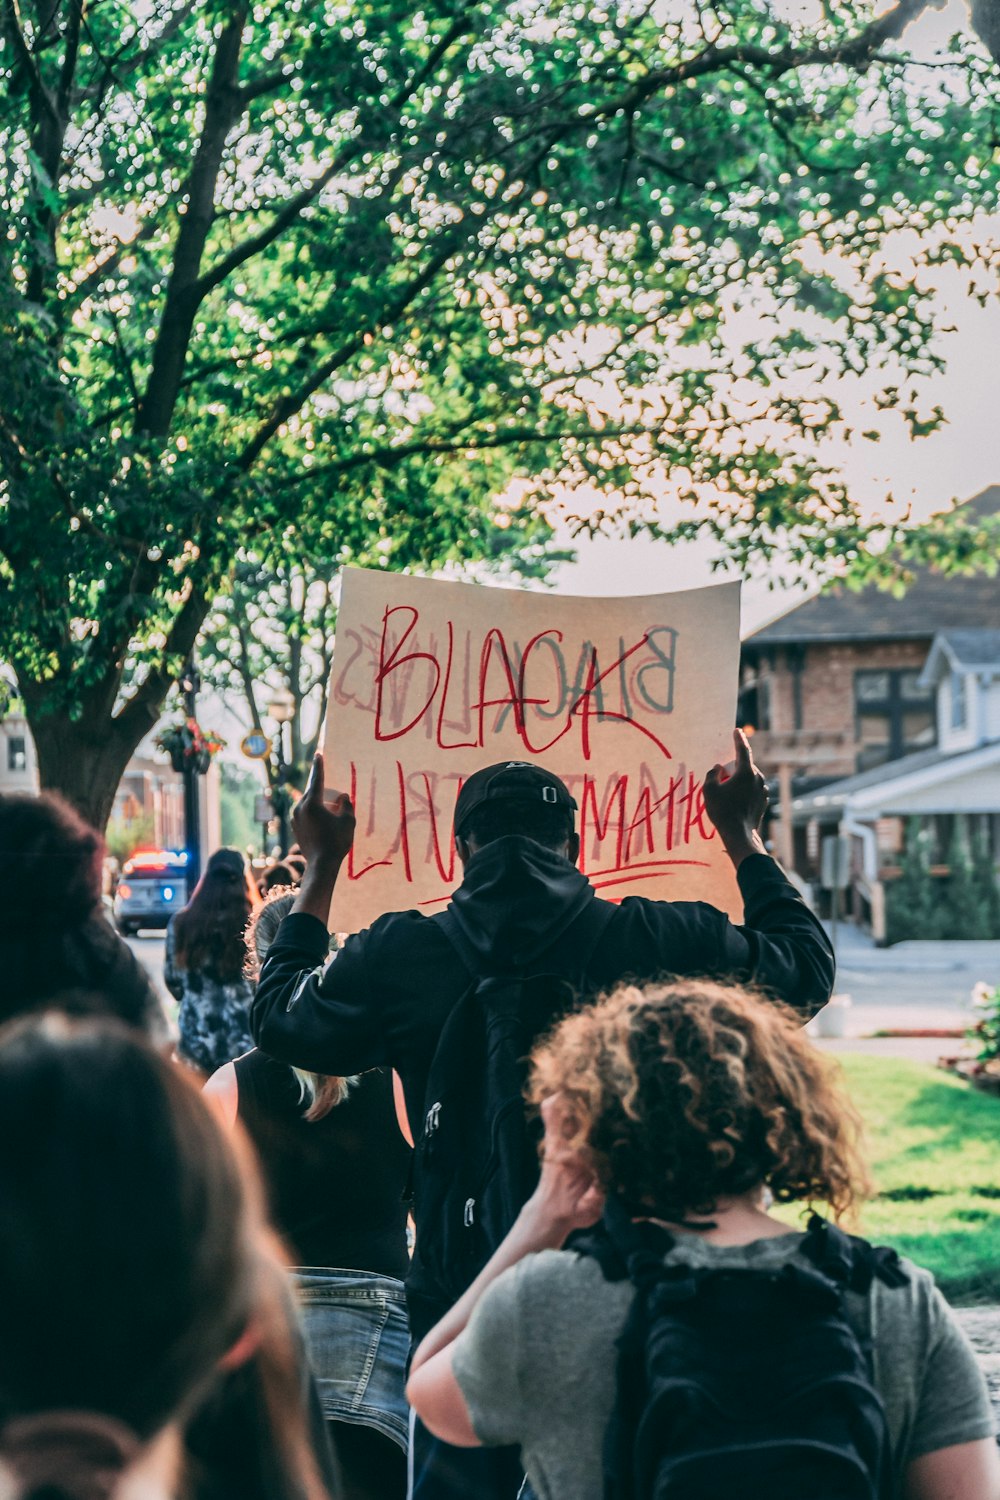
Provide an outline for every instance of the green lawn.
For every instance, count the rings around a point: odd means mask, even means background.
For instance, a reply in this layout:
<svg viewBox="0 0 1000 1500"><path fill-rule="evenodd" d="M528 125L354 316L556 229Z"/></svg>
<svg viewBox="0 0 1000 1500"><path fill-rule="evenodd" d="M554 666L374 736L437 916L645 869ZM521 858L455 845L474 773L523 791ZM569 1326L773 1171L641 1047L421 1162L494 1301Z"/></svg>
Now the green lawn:
<svg viewBox="0 0 1000 1500"><path fill-rule="evenodd" d="M870 1240L889 1244L932 1271L945 1294L954 1302L1000 1301L1000 1102L927 1064L844 1053L840 1057L852 1095L865 1120L877 1194L863 1209L860 1230Z"/></svg>

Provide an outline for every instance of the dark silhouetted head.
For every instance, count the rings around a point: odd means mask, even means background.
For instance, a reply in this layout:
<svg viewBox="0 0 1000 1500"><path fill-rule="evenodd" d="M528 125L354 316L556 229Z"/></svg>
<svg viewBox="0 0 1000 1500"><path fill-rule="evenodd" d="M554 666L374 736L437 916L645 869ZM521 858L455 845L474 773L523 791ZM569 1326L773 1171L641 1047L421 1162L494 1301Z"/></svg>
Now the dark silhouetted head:
<svg viewBox="0 0 1000 1500"><path fill-rule="evenodd" d="M0 796L0 974L0 1022L54 1004L74 1014L109 1014L158 1038L164 1035L163 1011L146 973L103 916L101 896L102 839L63 799L45 792L39 796Z"/></svg>
<svg viewBox="0 0 1000 1500"><path fill-rule="evenodd" d="M513 835L527 837L574 862L580 849L573 818L577 803L562 780L542 767L530 763L509 761L496 764L473 773L463 784L457 798L454 823L456 846L463 864L479 849L501 838Z"/></svg>

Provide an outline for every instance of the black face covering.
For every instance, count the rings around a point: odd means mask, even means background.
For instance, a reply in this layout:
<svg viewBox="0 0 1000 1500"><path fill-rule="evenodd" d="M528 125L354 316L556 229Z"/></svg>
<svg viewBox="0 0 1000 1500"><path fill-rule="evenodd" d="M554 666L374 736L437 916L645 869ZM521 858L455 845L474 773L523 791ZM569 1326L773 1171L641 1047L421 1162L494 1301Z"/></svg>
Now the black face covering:
<svg viewBox="0 0 1000 1500"><path fill-rule="evenodd" d="M567 858L522 835L511 835L491 842L470 857L462 884L452 897L452 910L468 943L494 964L502 954L511 966L522 966L550 947L588 902L595 900L592 885Z"/></svg>

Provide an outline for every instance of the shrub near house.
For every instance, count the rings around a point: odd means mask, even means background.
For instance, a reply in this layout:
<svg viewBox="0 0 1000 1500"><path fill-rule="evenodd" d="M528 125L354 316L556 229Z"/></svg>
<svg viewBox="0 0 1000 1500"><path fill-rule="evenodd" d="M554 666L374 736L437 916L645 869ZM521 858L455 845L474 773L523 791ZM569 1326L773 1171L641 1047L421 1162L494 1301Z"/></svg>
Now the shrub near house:
<svg viewBox="0 0 1000 1500"><path fill-rule="evenodd" d="M886 937L889 944L909 939L928 940L1000 940L1000 892L991 853L979 828L968 838L962 820L956 817L948 852L946 873L932 873L930 832L914 817L908 825L899 878L886 883Z"/></svg>

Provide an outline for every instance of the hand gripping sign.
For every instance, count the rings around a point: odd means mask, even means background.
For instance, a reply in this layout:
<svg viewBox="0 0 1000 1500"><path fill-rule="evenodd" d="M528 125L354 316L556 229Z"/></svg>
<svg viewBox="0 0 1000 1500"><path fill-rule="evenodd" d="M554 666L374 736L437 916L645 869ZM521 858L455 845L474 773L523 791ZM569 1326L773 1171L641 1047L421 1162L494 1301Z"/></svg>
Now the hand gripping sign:
<svg viewBox="0 0 1000 1500"><path fill-rule="evenodd" d="M581 868L602 896L706 900L739 918L742 908L733 870L703 809L702 780L712 765L731 756L739 657L739 583L636 598L582 598L455 583L373 571L346 570L339 613L326 728L327 785L348 791L358 814L354 848L341 871L332 912L336 930L355 931L386 911L413 908L429 914L443 908L462 876L452 840L455 801L464 779L481 767L507 759L542 764L565 780L577 802Z"/></svg>

